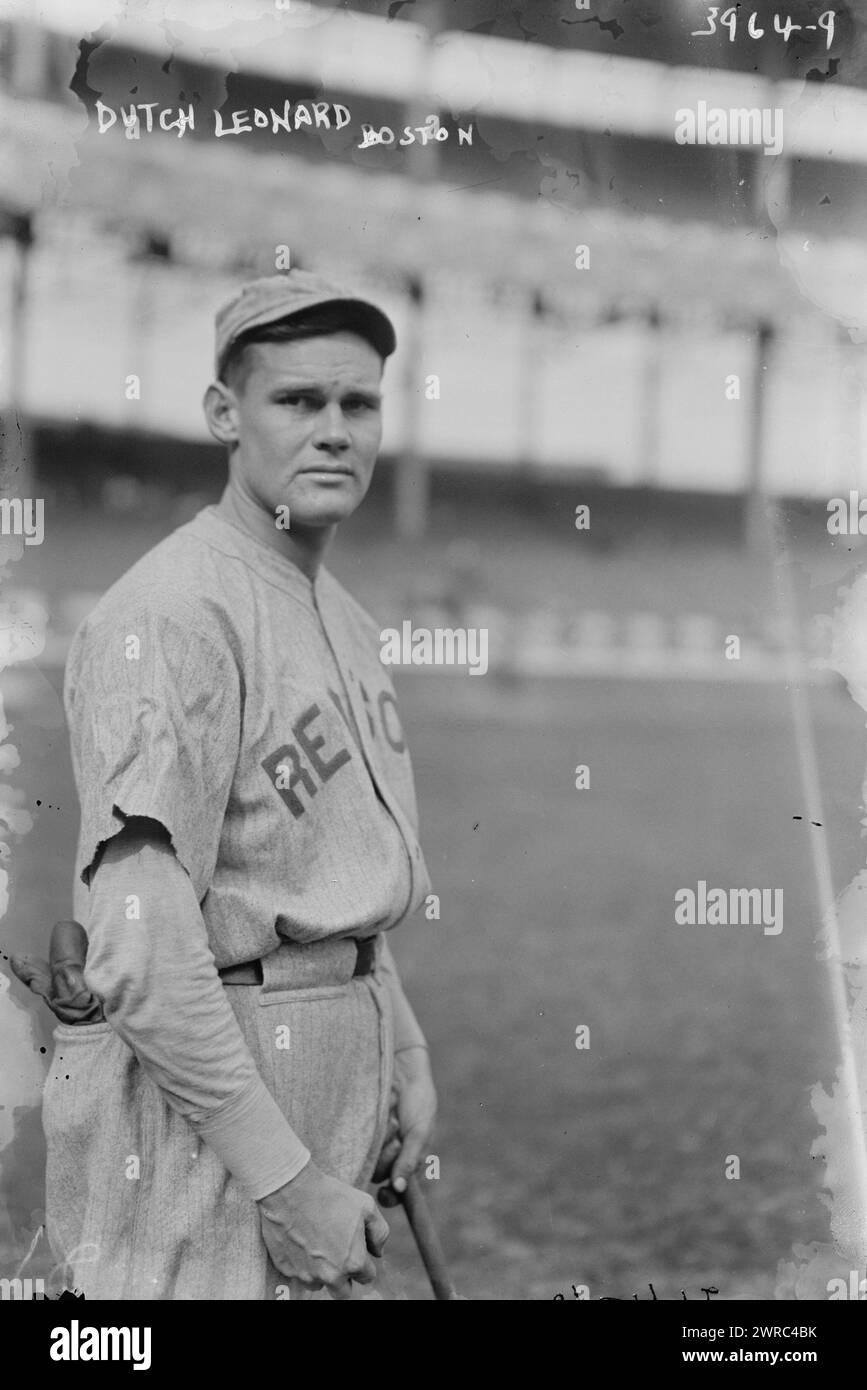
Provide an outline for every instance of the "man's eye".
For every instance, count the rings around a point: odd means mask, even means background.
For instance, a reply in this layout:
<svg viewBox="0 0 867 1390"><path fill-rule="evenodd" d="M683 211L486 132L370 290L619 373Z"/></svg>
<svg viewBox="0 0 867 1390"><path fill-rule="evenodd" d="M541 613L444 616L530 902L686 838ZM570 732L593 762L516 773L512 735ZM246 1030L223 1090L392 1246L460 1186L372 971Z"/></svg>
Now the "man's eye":
<svg viewBox="0 0 867 1390"><path fill-rule="evenodd" d="M317 408L317 403L314 398L300 393L284 393L277 398L279 404L283 404L295 406L300 406L304 408L313 409Z"/></svg>
<svg viewBox="0 0 867 1390"><path fill-rule="evenodd" d="M344 403L344 409L348 412L362 412L376 409L376 403L366 398L353 398Z"/></svg>

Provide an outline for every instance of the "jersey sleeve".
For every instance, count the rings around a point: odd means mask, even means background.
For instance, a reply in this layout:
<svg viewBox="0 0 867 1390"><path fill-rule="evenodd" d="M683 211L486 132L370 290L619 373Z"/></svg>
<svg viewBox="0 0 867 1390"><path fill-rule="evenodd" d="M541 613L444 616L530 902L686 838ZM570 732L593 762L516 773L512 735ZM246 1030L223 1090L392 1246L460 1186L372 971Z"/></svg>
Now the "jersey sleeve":
<svg viewBox="0 0 867 1390"><path fill-rule="evenodd" d="M158 829L147 822L132 821L104 849L93 872L87 918L88 949L84 980L102 1002L107 1020L136 1055L143 1070L161 1090L168 1104L186 1119L253 1199L259 1200L292 1180L311 1157L260 1076L217 972L202 916L190 879Z"/></svg>
<svg viewBox="0 0 867 1390"><path fill-rule="evenodd" d="M199 630L193 613L189 619L143 606L108 620L86 623L75 637L69 660L64 694L81 815L76 874L87 885L98 848L120 830L128 817L139 816L158 821L167 829L177 858L190 877L200 902L206 894L216 863L223 820L238 753L241 712L240 678L228 646Z"/></svg>

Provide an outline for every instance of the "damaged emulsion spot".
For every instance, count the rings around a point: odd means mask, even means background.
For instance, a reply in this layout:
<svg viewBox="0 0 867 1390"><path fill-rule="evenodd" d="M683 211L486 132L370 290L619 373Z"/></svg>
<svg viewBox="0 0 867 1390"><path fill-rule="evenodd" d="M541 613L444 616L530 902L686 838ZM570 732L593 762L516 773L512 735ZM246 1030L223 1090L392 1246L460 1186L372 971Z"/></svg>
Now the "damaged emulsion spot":
<svg viewBox="0 0 867 1390"><path fill-rule="evenodd" d="M570 25L594 23L598 25L601 32L609 32L615 41L626 32L624 27L615 19L605 21L597 16L586 16L588 17L571 19L561 18L561 23Z"/></svg>
<svg viewBox="0 0 867 1390"><path fill-rule="evenodd" d="M79 54L73 76L69 84L69 90L89 109L93 106L100 93L88 86L88 69L91 56L111 35L111 26L107 24L94 32L91 39L82 39L79 44Z"/></svg>
<svg viewBox="0 0 867 1390"><path fill-rule="evenodd" d="M832 1241L793 1245L793 1261L779 1263L776 1298L801 1300L861 1298L867 1290L867 1280L861 1281L867 1262L867 1150L864 1121L864 1084L867 1071L867 941L861 893L867 888L867 869L862 869L823 914L818 957L829 964L835 984L835 1020L840 1059L829 1090L819 1081L811 1089L811 1103L820 1131L811 1147L811 1158L824 1164L822 1200L828 1211ZM840 600L831 624L831 652L826 665L845 679L850 695L861 709L867 712L867 575L862 575L847 589L839 589ZM867 798L867 776L861 794Z"/></svg>

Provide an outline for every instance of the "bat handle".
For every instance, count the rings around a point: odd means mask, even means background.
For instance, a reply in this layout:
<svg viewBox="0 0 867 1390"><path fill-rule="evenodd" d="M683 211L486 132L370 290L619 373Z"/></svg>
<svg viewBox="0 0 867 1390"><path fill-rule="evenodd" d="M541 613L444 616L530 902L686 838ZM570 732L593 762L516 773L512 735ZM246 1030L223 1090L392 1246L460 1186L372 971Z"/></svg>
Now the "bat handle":
<svg viewBox="0 0 867 1390"><path fill-rule="evenodd" d="M437 1301L451 1301L460 1300L449 1275L444 1254L417 1177L413 1174L408 1178L406 1190L401 1197L411 1229Z"/></svg>

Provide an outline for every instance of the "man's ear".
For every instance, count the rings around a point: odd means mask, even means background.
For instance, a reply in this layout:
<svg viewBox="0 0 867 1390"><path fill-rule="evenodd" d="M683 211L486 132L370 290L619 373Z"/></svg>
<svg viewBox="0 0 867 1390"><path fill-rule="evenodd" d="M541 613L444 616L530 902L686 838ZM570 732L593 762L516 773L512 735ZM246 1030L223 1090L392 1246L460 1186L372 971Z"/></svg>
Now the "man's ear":
<svg viewBox="0 0 867 1390"><path fill-rule="evenodd" d="M230 446L238 442L239 432L237 402L234 392L223 382L215 380L208 386L203 399L203 407L207 424L211 435L221 444Z"/></svg>

